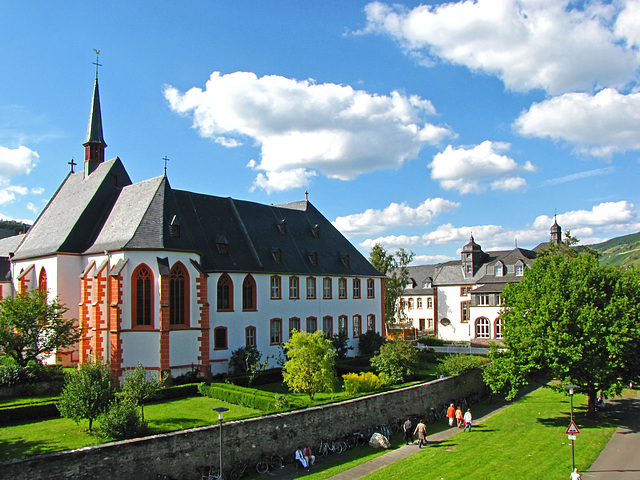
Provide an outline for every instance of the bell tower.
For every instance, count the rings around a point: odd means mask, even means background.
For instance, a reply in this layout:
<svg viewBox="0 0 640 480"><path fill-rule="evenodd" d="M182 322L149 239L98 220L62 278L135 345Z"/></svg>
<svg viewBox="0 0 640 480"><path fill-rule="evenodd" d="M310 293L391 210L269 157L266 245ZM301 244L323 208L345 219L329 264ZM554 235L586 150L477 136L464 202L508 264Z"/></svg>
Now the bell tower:
<svg viewBox="0 0 640 480"><path fill-rule="evenodd" d="M85 158L84 167L85 177L91 174L100 164L104 162L106 144L104 140L103 133L99 93L98 78L98 68L100 65L96 58L96 76L93 93L92 104L88 127L86 141L82 144L85 148ZM95 54L100 55L97 49Z"/></svg>

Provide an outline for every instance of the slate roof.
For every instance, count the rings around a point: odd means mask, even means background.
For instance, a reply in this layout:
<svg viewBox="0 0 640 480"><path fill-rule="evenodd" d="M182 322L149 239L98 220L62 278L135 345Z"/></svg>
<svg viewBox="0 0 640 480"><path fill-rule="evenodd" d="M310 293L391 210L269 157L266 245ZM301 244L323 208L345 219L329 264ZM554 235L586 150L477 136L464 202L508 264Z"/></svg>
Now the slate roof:
<svg viewBox="0 0 640 480"><path fill-rule="evenodd" d="M132 184L120 160L115 159L99 165L97 169L85 178L84 172L69 174L29 231L16 253L18 259L61 252L87 254L118 250L165 250L193 252L201 256L200 266L204 271L274 273L311 275L382 276L319 211L307 201L297 202L274 206L172 189L166 177L162 176ZM114 174L123 181L118 185L113 184Z"/></svg>
<svg viewBox="0 0 640 480"><path fill-rule="evenodd" d="M69 174L55 193L27 233L14 258L19 259L58 253L82 253L92 245L122 187L132 183L120 160L116 158L101 164L86 179L84 171Z"/></svg>
<svg viewBox="0 0 640 480"><path fill-rule="evenodd" d="M0 239L0 257L8 257L10 253L15 253L15 252L20 244L25 238L26 234L20 234Z"/></svg>
<svg viewBox="0 0 640 480"><path fill-rule="evenodd" d="M410 283L404 290L404 295L429 295L433 294L433 287L426 288L424 287L425 283L433 283L433 278L434 278L437 265L422 265L420 266L411 266L407 267L409 274Z"/></svg>

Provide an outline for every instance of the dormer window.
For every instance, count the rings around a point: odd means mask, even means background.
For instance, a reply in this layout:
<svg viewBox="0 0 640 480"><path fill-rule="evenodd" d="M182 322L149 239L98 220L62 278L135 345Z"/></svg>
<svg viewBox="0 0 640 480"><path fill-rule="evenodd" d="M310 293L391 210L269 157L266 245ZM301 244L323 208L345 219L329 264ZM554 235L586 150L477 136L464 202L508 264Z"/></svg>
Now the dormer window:
<svg viewBox="0 0 640 480"><path fill-rule="evenodd" d="M341 256L341 261L344 266L348 268L350 267L350 258L348 254Z"/></svg>
<svg viewBox="0 0 640 480"><path fill-rule="evenodd" d="M179 238L180 236L180 224L176 214L174 215L171 222L171 236L175 238Z"/></svg>
<svg viewBox="0 0 640 480"><path fill-rule="evenodd" d="M280 223L278 225L279 232L283 235L287 234L286 233L286 222L283 218Z"/></svg>
<svg viewBox="0 0 640 480"><path fill-rule="evenodd" d="M504 265L501 263L503 262L498 262L497 264L496 262L494 269L494 273L496 277L500 277L504 275Z"/></svg>
<svg viewBox="0 0 640 480"><path fill-rule="evenodd" d="M280 248L274 248L271 253L273 258L278 264L282 263L282 252Z"/></svg>
<svg viewBox="0 0 640 480"><path fill-rule="evenodd" d="M523 276L524 272L524 265L522 264L517 264L519 265L515 265L515 275L518 276Z"/></svg>
<svg viewBox="0 0 640 480"><path fill-rule="evenodd" d="M228 255L229 251L228 245L228 241L224 235L218 235L216 238L216 245L219 253L223 255Z"/></svg>
<svg viewBox="0 0 640 480"><path fill-rule="evenodd" d="M312 227L312 233L315 239L320 237L320 231L319 226L320 225L316 224Z"/></svg>
<svg viewBox="0 0 640 480"><path fill-rule="evenodd" d="M310 262L313 266L317 266L318 264L318 256L317 252L313 252L307 255Z"/></svg>

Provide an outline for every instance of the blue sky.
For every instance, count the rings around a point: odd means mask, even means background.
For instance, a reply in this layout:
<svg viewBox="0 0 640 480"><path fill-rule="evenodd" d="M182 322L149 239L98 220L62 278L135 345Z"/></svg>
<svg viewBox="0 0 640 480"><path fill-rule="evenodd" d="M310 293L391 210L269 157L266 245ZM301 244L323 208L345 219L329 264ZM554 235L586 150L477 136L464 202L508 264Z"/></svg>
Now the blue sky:
<svg viewBox="0 0 640 480"><path fill-rule="evenodd" d="M0 216L33 221L68 172L70 158L81 164L95 73L93 48L100 50L99 80L107 158L121 157L134 183L163 173L163 157L168 156L168 178L173 188L274 204L304 199L305 194L366 255L376 242L393 252L400 247L414 251L417 265L456 258L471 234L485 249L531 247L547 240L555 211L560 225L587 244L640 230L638 177L640 172L640 1L564 2L557 0L478 0L474 2L404 2L192 1L0 2Z"/></svg>

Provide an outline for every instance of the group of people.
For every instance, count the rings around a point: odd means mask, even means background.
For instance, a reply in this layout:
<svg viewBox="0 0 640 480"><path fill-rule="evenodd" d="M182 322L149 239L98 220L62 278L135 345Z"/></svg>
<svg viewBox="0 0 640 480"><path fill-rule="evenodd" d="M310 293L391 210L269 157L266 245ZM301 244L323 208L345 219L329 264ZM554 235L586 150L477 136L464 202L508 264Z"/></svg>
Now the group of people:
<svg viewBox="0 0 640 480"><path fill-rule="evenodd" d="M300 446L298 446L295 455L295 459L301 463L303 468L308 469L315 464L315 455L313 455L309 446L303 448Z"/></svg>
<svg viewBox="0 0 640 480"><path fill-rule="evenodd" d="M469 408L463 415L461 407L459 405L456 409L453 403L451 403L447 410L446 415L448 419L450 428L454 426L454 421L456 422L458 428L463 428L463 431L471 431L472 419L472 415Z"/></svg>

